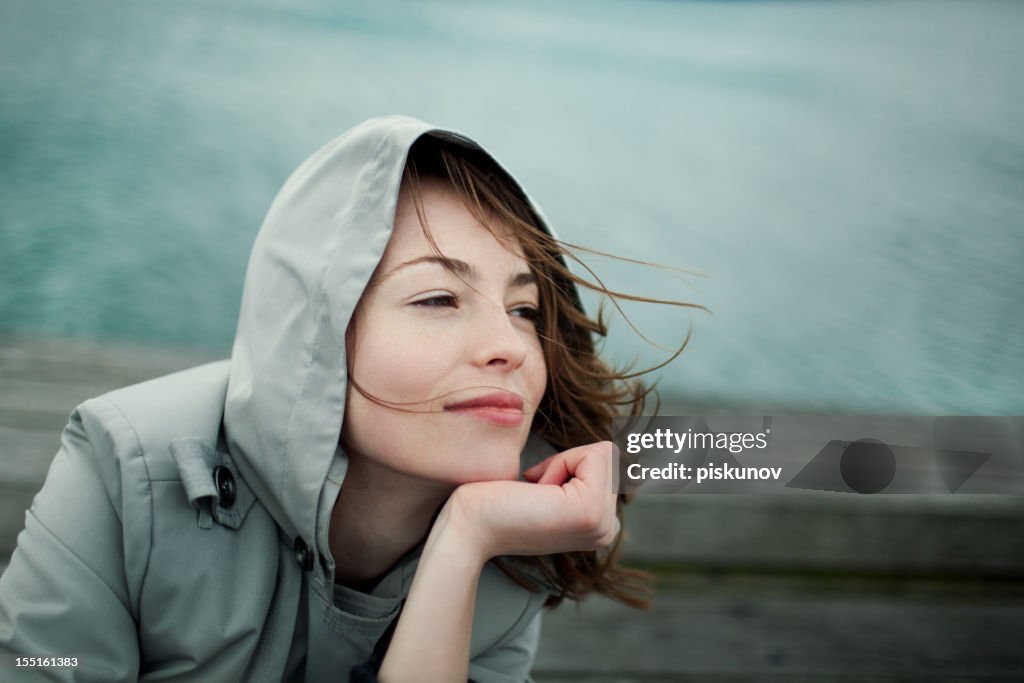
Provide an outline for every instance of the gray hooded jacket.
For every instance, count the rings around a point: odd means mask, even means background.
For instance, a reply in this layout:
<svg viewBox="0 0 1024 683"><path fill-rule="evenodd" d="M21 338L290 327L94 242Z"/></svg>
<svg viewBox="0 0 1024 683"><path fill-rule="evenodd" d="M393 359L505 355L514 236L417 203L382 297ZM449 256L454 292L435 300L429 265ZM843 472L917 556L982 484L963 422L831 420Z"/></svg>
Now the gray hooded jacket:
<svg viewBox="0 0 1024 683"><path fill-rule="evenodd" d="M294 172L274 201L257 238L248 267L232 358L113 392L81 404L72 415L45 484L31 507L9 567L0 580L0 650L25 655L78 656L78 668L46 672L53 679L80 681L347 681L352 667L365 661L395 616L413 577L418 553L412 551L368 594L333 584L333 562L327 546L328 519L346 470L346 455L337 447L346 397L345 331L352 313L389 240L408 148L421 136L433 135L475 148L473 141L407 117L368 120L320 149ZM472 636L470 677L480 681L526 681L537 645L544 594L525 591L488 563L481 578ZM542 441L530 439L524 462L547 455Z"/></svg>

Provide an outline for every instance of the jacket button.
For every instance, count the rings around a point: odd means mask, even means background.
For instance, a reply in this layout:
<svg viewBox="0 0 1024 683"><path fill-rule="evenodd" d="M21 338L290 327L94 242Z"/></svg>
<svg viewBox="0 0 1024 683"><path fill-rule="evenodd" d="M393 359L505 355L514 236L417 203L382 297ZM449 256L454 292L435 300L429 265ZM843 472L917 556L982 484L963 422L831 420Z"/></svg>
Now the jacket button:
<svg viewBox="0 0 1024 683"><path fill-rule="evenodd" d="M218 492L220 505L227 508L231 507L236 499L236 486L234 477L229 469L224 466L216 466L213 471L214 482Z"/></svg>
<svg viewBox="0 0 1024 683"><path fill-rule="evenodd" d="M300 537L296 537L293 548L297 563L303 571L308 571L312 570L314 562L313 555L308 546Z"/></svg>

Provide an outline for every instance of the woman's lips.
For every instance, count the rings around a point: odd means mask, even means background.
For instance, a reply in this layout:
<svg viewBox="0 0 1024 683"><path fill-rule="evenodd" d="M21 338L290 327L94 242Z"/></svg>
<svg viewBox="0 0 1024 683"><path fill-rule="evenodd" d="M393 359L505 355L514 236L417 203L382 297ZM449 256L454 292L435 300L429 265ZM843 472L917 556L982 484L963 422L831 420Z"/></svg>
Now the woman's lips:
<svg viewBox="0 0 1024 683"><path fill-rule="evenodd" d="M524 403L522 398L510 392L495 392L444 406L444 410L481 419L499 426L515 426L521 424L524 419L523 407Z"/></svg>

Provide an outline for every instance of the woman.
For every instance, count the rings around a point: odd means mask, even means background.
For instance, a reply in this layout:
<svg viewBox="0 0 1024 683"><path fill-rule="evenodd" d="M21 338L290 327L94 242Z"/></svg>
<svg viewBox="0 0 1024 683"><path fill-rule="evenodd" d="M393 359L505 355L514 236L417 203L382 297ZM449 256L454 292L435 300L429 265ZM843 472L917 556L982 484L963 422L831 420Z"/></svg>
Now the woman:
<svg viewBox="0 0 1024 683"><path fill-rule="evenodd" d="M521 681L527 679L537 644L541 606L598 591L636 605L637 576L618 567L609 547L619 529L609 436L616 403L640 409L645 389L623 381L596 357L592 339L604 326L585 317L559 247L519 186L469 139L402 116L367 121L319 150L292 175L269 210L250 259L232 358L117 391L85 403L73 413L43 489L36 497L9 568L0 580L0 646L21 655L76 655L78 667L48 673L65 680L345 681L350 680L415 681Z"/></svg>

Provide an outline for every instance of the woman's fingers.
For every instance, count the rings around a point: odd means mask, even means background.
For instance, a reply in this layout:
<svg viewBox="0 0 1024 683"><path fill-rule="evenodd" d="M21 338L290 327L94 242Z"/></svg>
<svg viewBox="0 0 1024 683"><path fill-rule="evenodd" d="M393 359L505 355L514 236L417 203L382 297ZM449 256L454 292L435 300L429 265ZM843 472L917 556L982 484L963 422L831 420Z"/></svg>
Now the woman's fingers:
<svg viewBox="0 0 1024 683"><path fill-rule="evenodd" d="M597 547L608 545L616 537L616 497L612 489L613 445L609 442L601 442L569 450L559 454L548 462L537 484L561 485L567 496L566 521L570 520L575 531L588 546Z"/></svg>
<svg viewBox="0 0 1024 683"><path fill-rule="evenodd" d="M527 469L523 473L525 478L529 481L536 482L543 474L552 461L560 454L554 454Z"/></svg>
<svg viewBox="0 0 1024 683"><path fill-rule="evenodd" d="M612 443L605 441L579 447L557 454L540 464L546 467L536 483L560 485L566 482L571 476L584 480L587 484L601 487L606 485L610 493Z"/></svg>
<svg viewBox="0 0 1024 683"><path fill-rule="evenodd" d="M565 461L564 453L552 457L546 466L540 477L536 480L538 484L547 485L562 485L568 478L570 473Z"/></svg>

